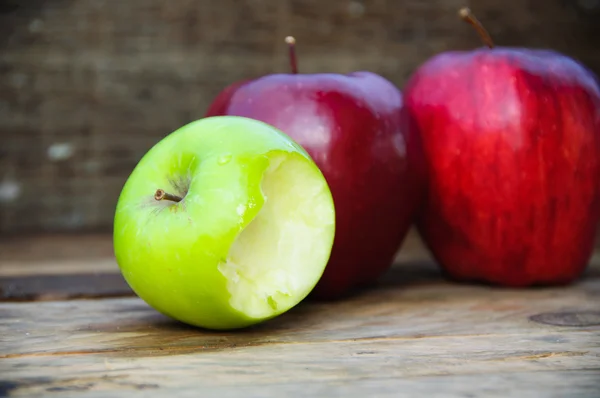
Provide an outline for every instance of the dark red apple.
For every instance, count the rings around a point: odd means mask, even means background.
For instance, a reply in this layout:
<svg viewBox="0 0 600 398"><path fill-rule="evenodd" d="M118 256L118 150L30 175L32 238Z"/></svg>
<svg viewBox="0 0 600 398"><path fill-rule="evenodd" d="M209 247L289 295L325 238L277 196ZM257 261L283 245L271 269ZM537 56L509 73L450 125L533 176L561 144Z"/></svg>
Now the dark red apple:
<svg viewBox="0 0 600 398"><path fill-rule="evenodd" d="M405 86L406 122L410 122L412 132L421 136L428 170L427 202L417 223L421 236L449 277L459 280L517 287L536 285L566 284L578 278L587 266L593 247L600 214L600 91L596 77L586 68L572 59L555 51L536 49L495 47L484 28L466 8L460 14L479 30L488 46L470 51L449 51L434 56L416 70Z"/></svg>
<svg viewBox="0 0 600 398"><path fill-rule="evenodd" d="M310 297L322 299L336 299L349 293L355 288L372 283L389 268L411 225L422 197L421 148L413 135L401 129L400 112L403 105L402 94L391 82L376 74L368 72L356 72L345 75L332 73L302 74L297 73L293 38L286 38L290 47L292 73L272 74L242 83L235 83L216 97L205 116L232 115L248 117L271 124L285 133L306 149L322 171L330 186L336 207L336 234L331 256L323 276Z"/></svg>

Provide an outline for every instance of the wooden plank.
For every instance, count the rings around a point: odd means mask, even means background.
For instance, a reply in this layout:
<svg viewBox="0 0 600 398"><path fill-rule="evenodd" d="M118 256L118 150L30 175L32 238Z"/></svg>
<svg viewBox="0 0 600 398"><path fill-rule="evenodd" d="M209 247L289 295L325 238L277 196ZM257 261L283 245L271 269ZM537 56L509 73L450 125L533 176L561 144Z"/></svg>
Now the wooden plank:
<svg viewBox="0 0 600 398"><path fill-rule="evenodd" d="M395 341L337 342L298 346L287 344L269 347L247 347L224 351L174 356L139 358L108 358L99 354L24 358L14 358L3 361L5 390L10 390L11 396L90 397L100 396L123 397L137 396L216 397L370 397L413 397L431 393L438 397L596 397L600 387L598 348L591 349L583 344L571 344L567 350L559 344L535 340L537 336L496 337L476 339L447 337L434 341ZM598 339L588 342L598 346Z"/></svg>
<svg viewBox="0 0 600 398"><path fill-rule="evenodd" d="M121 275L113 255L111 234L40 234L13 237L0 241L0 301L49 300L60 300L80 298L131 296L133 293Z"/></svg>
<svg viewBox="0 0 600 398"><path fill-rule="evenodd" d="M598 310L597 300L600 295L600 280L591 278L568 288L540 289L524 291L453 285L445 282L424 280L421 284L404 284L401 269L394 278L377 289L370 290L349 299L332 303L304 303L278 319L243 332L215 333L203 332L182 326L157 313L137 298L125 299L14 304L5 302L1 307L0 335L6 336L0 353L4 355L54 353L65 349L64 341L68 339L73 345L72 350L128 350L135 347L153 349L157 347L164 348L165 342L185 340L187 346L213 346L224 340L229 344L242 345L271 342L289 342L337 339L396 337L435 335L463 335L508 332L513 333L543 327L540 323L532 324L528 318L543 313L586 312ZM599 329L595 321L588 325L572 325L568 330ZM264 335L265 331L277 333Z"/></svg>
<svg viewBox="0 0 600 398"><path fill-rule="evenodd" d="M111 234L40 234L11 237L0 241L0 301L51 300L64 300L78 298L113 297L132 296L133 292L125 282L114 259Z"/></svg>
<svg viewBox="0 0 600 398"><path fill-rule="evenodd" d="M434 336L469 336L505 334L524 335L554 331L565 333L598 333L600 329L600 313L598 305L600 294L600 279L589 279L569 288L541 289L525 291L497 289L472 286L460 286L440 281L406 285L400 281L367 291L342 301L330 303L305 302L286 314L272 321L244 331L213 333L187 327L157 313L137 298L62 301L37 303L3 303L0 307L0 334L3 338L0 357L54 355L62 353L101 352L107 354L136 356L161 355L238 347L288 343L294 344L359 339L416 339Z"/></svg>
<svg viewBox="0 0 600 398"><path fill-rule="evenodd" d="M598 371L576 371L508 372L482 378L478 375L407 377L395 378L382 376L363 378L341 378L324 381L320 380L298 382L215 385L200 371L186 377L170 373L166 375L155 374L144 377L135 375L121 377L109 371L100 371L84 378L76 379L50 380L39 377L6 383L6 391L12 392L11 397L139 397L155 397L174 396L183 398L192 397L222 398L239 397L250 398L311 397L346 397L409 398L426 396L456 398L475 397L498 398L598 398ZM275 379L279 373L273 365L270 373Z"/></svg>
<svg viewBox="0 0 600 398"><path fill-rule="evenodd" d="M50 275L33 275L22 277L0 277L0 301L34 301L57 300L66 300L78 298L97 298L134 296L133 292L120 273L88 273L84 274Z"/></svg>
<svg viewBox="0 0 600 398"><path fill-rule="evenodd" d="M205 396L273 397L278 396L397 396L443 392L450 397L483 396L594 397L600 386L600 315L597 304L600 288L599 280L591 280L569 289L544 289L525 292L428 282L415 286L389 285L340 303L304 303L289 313L273 321L245 331L214 333L184 326L157 314L138 299L120 299L35 303L5 303L0 306L0 335L2 339L0 366L4 388L14 396L130 396L135 393L173 394L185 397L197 394L200 387Z"/></svg>
<svg viewBox="0 0 600 398"><path fill-rule="evenodd" d="M378 286L337 302L323 303L306 301L288 313L270 322L238 332L210 332L183 325L157 313L137 298L9 303L0 303L0 396L86 396L196 396L200 390L203 397L345 396L350 397L381 396L418 396L425 393L448 397L507 396L530 397L596 397L600 389L600 278L594 266L579 283L563 288L507 289L455 284L444 281L436 267L415 251L405 250L402 264L389 271Z"/></svg>
<svg viewBox="0 0 600 398"><path fill-rule="evenodd" d="M58 276L63 275L88 274L109 274L120 273L114 258L104 258L102 259L89 259L85 260L81 259L50 260L22 262L10 261L0 261L0 278L36 276L44 275L49 276L54 275Z"/></svg>
<svg viewBox="0 0 600 398"><path fill-rule="evenodd" d="M54 274L72 274L94 272L111 272L119 271L114 260L112 234L108 233L80 234L58 234L45 233L41 234L3 236L0 240L0 277L9 276L43 275Z"/></svg>
<svg viewBox="0 0 600 398"><path fill-rule="evenodd" d="M47 234L4 236L0 240L0 280L11 278L49 276L90 274L94 276L108 274L112 275L118 274L119 270L113 255L112 235L108 233L98 234ZM421 272L416 268L420 268L427 273L437 268L431 255L415 231L411 230L396 255L394 268L403 267L414 267L417 274ZM600 275L600 232L596 240L596 249L591 258L589 267L585 276Z"/></svg>

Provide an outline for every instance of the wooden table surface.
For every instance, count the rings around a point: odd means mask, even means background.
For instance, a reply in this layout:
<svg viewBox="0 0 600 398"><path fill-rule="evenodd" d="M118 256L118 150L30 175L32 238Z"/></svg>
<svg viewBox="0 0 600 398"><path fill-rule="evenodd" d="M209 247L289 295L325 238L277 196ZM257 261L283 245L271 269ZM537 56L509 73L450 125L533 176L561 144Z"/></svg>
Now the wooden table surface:
<svg viewBox="0 0 600 398"><path fill-rule="evenodd" d="M520 397L600 397L600 256L595 255L585 277L570 287L515 290L456 284L445 281L416 237L412 234L398 255L397 263L376 286L340 301L325 303L307 300L288 313L268 323L238 332L209 332L182 325L157 313L133 295L122 279L112 258L112 248L109 236L45 237L5 240L0 245L0 397L267 397Z"/></svg>

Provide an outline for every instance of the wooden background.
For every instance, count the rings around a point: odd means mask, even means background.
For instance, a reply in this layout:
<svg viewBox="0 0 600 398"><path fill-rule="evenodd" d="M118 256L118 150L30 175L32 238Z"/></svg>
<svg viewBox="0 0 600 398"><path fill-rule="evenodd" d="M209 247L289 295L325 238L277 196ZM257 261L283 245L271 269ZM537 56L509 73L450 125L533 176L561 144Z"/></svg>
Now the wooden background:
<svg viewBox="0 0 600 398"><path fill-rule="evenodd" d="M498 44L555 48L583 61L598 73L600 68L599 2L571 0L488 0L470 1L448 0L216 0L52 0L0 0L0 234L31 231L110 230L114 207L123 182L142 155L162 137L182 125L202 116L212 97L233 80L288 70L283 38L290 33L297 37L301 72L346 72L361 69L380 73L401 87L417 65L441 50L470 48L481 45L473 31L456 17L458 8L468 4L488 28Z"/></svg>

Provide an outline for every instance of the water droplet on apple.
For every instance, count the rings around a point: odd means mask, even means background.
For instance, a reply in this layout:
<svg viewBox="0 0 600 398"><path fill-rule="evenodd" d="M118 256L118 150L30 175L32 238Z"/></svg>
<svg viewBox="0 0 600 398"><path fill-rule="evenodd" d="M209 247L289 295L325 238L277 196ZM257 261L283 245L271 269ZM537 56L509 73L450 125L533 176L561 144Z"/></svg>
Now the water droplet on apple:
<svg viewBox="0 0 600 398"><path fill-rule="evenodd" d="M220 165L224 165L228 163L232 158L232 155L228 153L227 154L223 154L218 157L217 163Z"/></svg>
<svg viewBox="0 0 600 398"><path fill-rule="evenodd" d="M240 204L236 209L236 211L239 216L243 216L246 210L246 206L244 204Z"/></svg>

